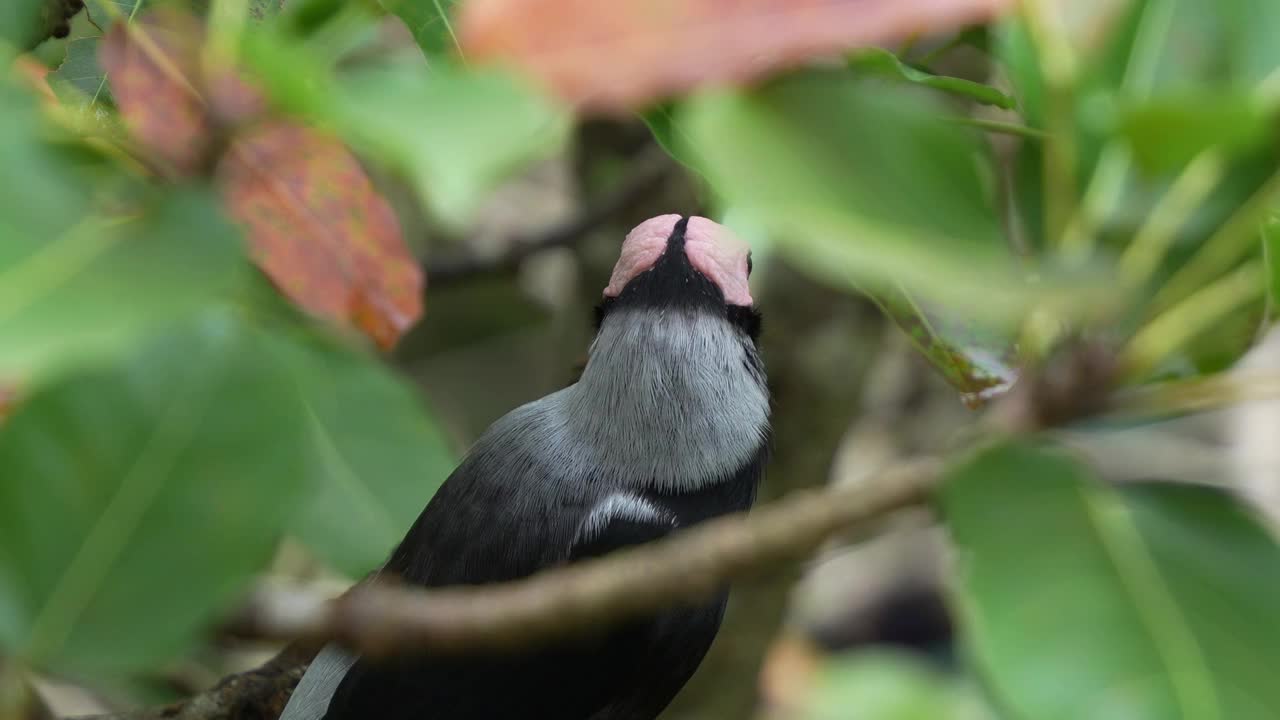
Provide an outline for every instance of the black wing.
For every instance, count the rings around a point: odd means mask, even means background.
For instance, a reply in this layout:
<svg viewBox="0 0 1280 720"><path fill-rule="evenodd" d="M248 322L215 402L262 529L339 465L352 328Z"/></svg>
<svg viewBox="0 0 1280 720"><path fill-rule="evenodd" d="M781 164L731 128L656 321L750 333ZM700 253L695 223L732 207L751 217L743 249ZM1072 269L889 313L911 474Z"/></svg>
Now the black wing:
<svg viewBox="0 0 1280 720"><path fill-rule="evenodd" d="M621 694L621 686L635 681L640 649L647 643L647 623L638 623L600 635L519 654L461 655L425 654L382 664L360 659L349 670L333 695L326 718L333 720L361 718L454 720L464 718L541 718L561 720L587 720ZM614 495L588 507L584 495L560 494L540 500L518 496L519 483L468 477L465 466L442 487L391 559L388 568L410 582L427 585L480 584L518 579L548 566L604 554L620 547L659 538L675 527L674 515L656 508L647 515L636 510L648 506L642 499L630 504Z"/></svg>
<svg viewBox="0 0 1280 720"><path fill-rule="evenodd" d="M727 595L723 593L705 603L677 607L608 632L520 654L491 655L423 654L381 664L359 659L345 675L331 699L325 719L452 720L484 718L523 718L533 720L587 720L652 718L667 704L696 668L716 635ZM390 559L386 570L407 582L426 586L473 585L515 580L556 565L592 557L662 537L679 527L750 506L763 463L763 452L733 475L697 491L673 494L613 492L595 480L557 476L558 469L532 458L479 453L468 457L433 498Z"/></svg>

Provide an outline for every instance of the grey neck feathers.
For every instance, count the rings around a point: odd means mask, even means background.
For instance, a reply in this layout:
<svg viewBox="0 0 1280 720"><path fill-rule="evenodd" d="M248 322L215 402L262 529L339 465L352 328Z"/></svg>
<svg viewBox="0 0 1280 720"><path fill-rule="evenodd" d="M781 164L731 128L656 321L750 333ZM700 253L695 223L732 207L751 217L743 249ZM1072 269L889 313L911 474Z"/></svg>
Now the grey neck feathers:
<svg viewBox="0 0 1280 720"><path fill-rule="evenodd" d="M726 477L751 460L759 450L767 432L769 401L763 378L752 369L750 340L724 317L694 309L620 308L606 317L591 348L590 360L579 382L564 392L563 409L570 436L586 447L600 468L627 484L655 485L666 489L692 489Z"/></svg>
<svg viewBox="0 0 1280 720"><path fill-rule="evenodd" d="M466 464L469 472L486 477L519 477L530 472L552 481L551 490L570 492L592 483L618 488L694 491L728 478L758 456L768 431L769 400L761 372L752 369L750 340L724 317L693 309L617 308L605 318L580 381L576 384L518 408L497 421L476 444Z"/></svg>

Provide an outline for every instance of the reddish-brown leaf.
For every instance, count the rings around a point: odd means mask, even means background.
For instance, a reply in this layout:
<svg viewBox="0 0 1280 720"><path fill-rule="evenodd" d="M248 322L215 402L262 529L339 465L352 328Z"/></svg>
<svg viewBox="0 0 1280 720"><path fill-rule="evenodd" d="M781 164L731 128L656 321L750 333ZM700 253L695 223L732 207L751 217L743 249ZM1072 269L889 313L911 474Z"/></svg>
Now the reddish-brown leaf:
<svg viewBox="0 0 1280 720"><path fill-rule="evenodd" d="M459 31L462 48L469 59L494 59L515 63L569 102L590 110L619 111L640 107L659 97L707 84L746 82L775 69L855 47L879 44L954 28L985 19L1012 5L1012 0L608 0L471 0L460 5Z"/></svg>
<svg viewBox="0 0 1280 720"><path fill-rule="evenodd" d="M387 201L379 195L356 160L335 137L286 122L274 122L236 138L218 168L218 178L229 211L246 229L254 258L283 293L311 313L360 328L383 348L390 348L421 314L423 279L418 265L404 243L397 218Z"/></svg>
<svg viewBox="0 0 1280 720"><path fill-rule="evenodd" d="M206 73L205 86L211 115L223 126L233 126L247 123L263 115L267 107L266 97L260 89L246 81L243 75L234 67L212 68Z"/></svg>
<svg viewBox="0 0 1280 720"><path fill-rule="evenodd" d="M199 170L206 157L212 137L205 101L200 92L199 52L204 30L195 18L185 14L158 11L130 24L118 21L109 29L100 46L100 62L107 73L115 100L128 127L138 142L166 169L179 176L191 175Z"/></svg>

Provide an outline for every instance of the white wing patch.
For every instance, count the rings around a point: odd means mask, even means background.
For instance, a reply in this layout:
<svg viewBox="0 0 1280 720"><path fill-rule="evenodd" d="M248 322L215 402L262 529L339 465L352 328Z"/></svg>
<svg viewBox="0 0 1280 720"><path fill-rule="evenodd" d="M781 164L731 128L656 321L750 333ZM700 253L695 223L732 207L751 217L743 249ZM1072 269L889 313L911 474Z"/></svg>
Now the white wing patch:
<svg viewBox="0 0 1280 720"><path fill-rule="evenodd" d="M596 538L614 519L624 519L639 522L652 522L660 524L675 525L676 519L674 515L665 509L641 497L627 493L614 493L596 505L581 525L578 534L579 540L590 540Z"/></svg>
<svg viewBox="0 0 1280 720"><path fill-rule="evenodd" d="M311 663L295 690L281 715L279 720L320 720L325 714L334 693L344 677L357 658L337 645L326 645Z"/></svg>

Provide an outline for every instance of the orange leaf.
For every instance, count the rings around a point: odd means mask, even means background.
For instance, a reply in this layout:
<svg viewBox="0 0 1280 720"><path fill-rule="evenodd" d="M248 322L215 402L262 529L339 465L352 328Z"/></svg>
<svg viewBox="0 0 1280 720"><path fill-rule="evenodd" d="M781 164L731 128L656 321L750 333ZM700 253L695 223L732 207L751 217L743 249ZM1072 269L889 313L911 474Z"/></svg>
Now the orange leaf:
<svg viewBox="0 0 1280 720"><path fill-rule="evenodd" d="M460 5L459 31L462 48L468 59L496 59L514 63L541 80L562 98L588 110L621 111L641 107L660 97L709 84L746 82L773 70L824 55L951 29L986 19L1013 3L1009 0L609 0L471 0Z"/></svg>
<svg viewBox="0 0 1280 720"><path fill-rule="evenodd" d="M211 140L210 123L206 113L206 104L199 91L199 55L203 34L200 24L194 17L174 12L155 12L129 25L119 21L109 29L100 46L100 62L108 74L115 100L126 123L135 138L156 159L178 176L196 174L205 158Z"/></svg>
<svg viewBox="0 0 1280 720"><path fill-rule="evenodd" d="M316 315L358 327L386 350L421 316L423 280L420 268L404 243L397 218L387 201L376 191L357 161L334 136L285 122L273 122L236 138L218 168L218 178L230 213L246 227L253 256L276 285L299 306Z"/></svg>

